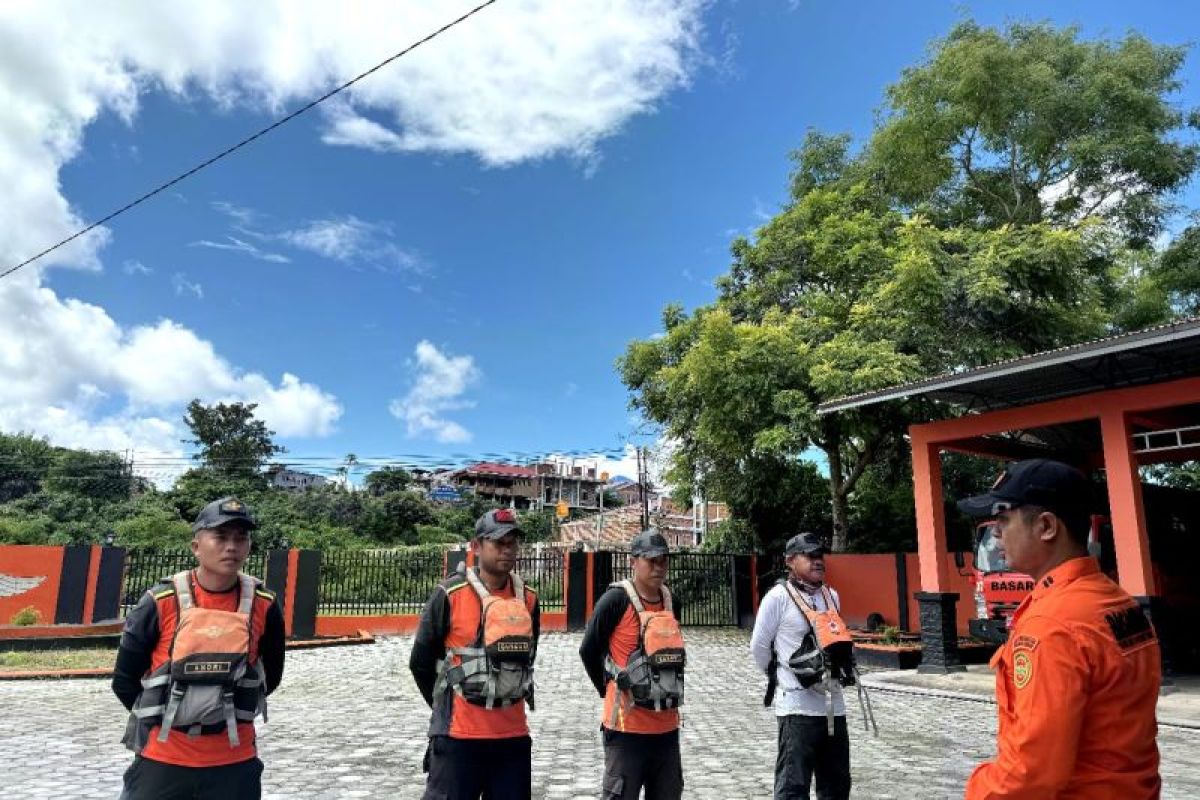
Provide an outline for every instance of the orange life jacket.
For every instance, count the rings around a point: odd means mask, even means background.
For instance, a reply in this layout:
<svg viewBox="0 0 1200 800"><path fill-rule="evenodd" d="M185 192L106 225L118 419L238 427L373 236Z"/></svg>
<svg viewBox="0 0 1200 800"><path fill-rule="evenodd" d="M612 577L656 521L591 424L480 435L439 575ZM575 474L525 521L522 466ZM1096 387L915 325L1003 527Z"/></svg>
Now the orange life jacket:
<svg viewBox="0 0 1200 800"><path fill-rule="evenodd" d="M491 594L473 569L467 569L464 576L480 598L481 609L478 636L470 647L451 648L446 657L439 665L439 677L433 693L438 694L448 686L470 703L490 708L526 701L532 706L533 686L533 654L534 642L532 618L526 604L523 581L514 573L510 575L515 597L503 598Z"/></svg>
<svg viewBox="0 0 1200 800"><path fill-rule="evenodd" d="M239 573L240 594L237 611L228 611L199 607L193 599L190 570L173 575L172 582L178 609L168 660L142 680L143 689L131 712L130 729L147 723L160 725L158 741L166 742L172 730L186 731L189 736L226 732L232 749L241 745L236 723L253 721L260 713L266 718L265 676L260 660L251 661L252 616L258 580ZM126 745L140 753L142 743L127 731Z"/></svg>
<svg viewBox="0 0 1200 800"><path fill-rule="evenodd" d="M613 705L614 726L620 704L633 705L657 711L679 707L684 702L684 671L686 664L686 652L682 633L673 613L670 593L666 585L662 587L663 607L662 611L647 611L631 580L625 580L611 585L623 587L639 618L639 643L621 669L609 657L606 661L606 668L610 679L616 683L619 695Z"/></svg>

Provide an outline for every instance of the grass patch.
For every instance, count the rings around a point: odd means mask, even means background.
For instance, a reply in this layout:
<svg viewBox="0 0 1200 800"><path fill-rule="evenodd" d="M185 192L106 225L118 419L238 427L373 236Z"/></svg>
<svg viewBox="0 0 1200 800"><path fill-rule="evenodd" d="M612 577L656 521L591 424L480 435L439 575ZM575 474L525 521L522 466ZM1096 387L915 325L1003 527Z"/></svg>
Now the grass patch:
<svg viewBox="0 0 1200 800"><path fill-rule="evenodd" d="M72 650L62 649L15 652L0 652L0 671L17 672L28 672L102 668L111 669L115 663L116 649L97 648Z"/></svg>

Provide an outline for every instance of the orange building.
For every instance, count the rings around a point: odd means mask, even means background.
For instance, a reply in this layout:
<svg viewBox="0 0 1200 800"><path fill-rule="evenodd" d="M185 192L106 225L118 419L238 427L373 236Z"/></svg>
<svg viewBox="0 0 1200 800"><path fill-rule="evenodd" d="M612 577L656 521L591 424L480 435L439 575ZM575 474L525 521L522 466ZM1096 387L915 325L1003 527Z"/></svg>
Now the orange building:
<svg viewBox="0 0 1200 800"><path fill-rule="evenodd" d="M942 672L959 670L956 617L957 593L950 591L956 568L947 547L945 501L941 479L941 453L952 451L1009 460L1044 456L1073 464L1104 483L1112 531L1111 547L1119 584L1146 606L1163 636L1164 653L1192 670L1200 650L1194 626L1181 623L1195 612L1200 590L1200 532L1195 513L1155 513L1149 526L1140 469L1149 465L1200 460L1200 317L827 402L817 413L870 413L870 407L885 403L908 403L927 421L910 426L920 566L920 617L924 654L921 671Z"/></svg>

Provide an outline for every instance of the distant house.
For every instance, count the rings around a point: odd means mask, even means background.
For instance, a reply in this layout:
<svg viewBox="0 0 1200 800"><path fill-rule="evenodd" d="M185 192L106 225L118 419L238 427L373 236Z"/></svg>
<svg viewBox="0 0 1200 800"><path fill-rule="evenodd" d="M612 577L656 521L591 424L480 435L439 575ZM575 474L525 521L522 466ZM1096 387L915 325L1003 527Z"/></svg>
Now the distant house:
<svg viewBox="0 0 1200 800"><path fill-rule="evenodd" d="M325 485L329 483L328 479L322 476L290 469L282 465L277 465L268 469L268 475L272 487L292 491L300 491Z"/></svg>
<svg viewBox="0 0 1200 800"><path fill-rule="evenodd" d="M611 481L606 488L607 492L620 500L623 505L640 505L642 501L642 484L626 478L616 478ZM659 506L661 497L652 487L647 489L647 503L651 510L657 510Z"/></svg>
<svg viewBox="0 0 1200 800"><path fill-rule="evenodd" d="M472 464L451 474L449 482L456 487L472 491L476 496L522 509L538 510L556 507L561 500L571 509L599 509L604 482L597 474L595 465L577 465L571 461L538 463L530 466L483 462Z"/></svg>
<svg viewBox="0 0 1200 800"><path fill-rule="evenodd" d="M621 550L627 548L632 537L642 529L641 507L638 502L560 525L557 541L566 544L582 544L590 549L610 549ZM695 547L700 545L706 532L719 523L729 518L728 507L722 503L708 503L694 506L685 510L677 509L669 498L662 497L657 508L651 510L649 516L650 525L660 531L672 547Z"/></svg>

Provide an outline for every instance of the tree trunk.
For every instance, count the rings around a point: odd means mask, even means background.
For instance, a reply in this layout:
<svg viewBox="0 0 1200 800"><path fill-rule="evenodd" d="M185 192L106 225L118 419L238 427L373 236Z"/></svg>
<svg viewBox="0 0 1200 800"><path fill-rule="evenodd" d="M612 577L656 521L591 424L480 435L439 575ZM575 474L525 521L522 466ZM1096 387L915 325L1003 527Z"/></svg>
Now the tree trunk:
<svg viewBox="0 0 1200 800"><path fill-rule="evenodd" d="M825 432L823 446L829 462L829 482L831 494L832 525L831 551L836 552L845 552L848 546L848 505L844 488L844 477L841 447L841 432L836 423L828 416L824 424Z"/></svg>

